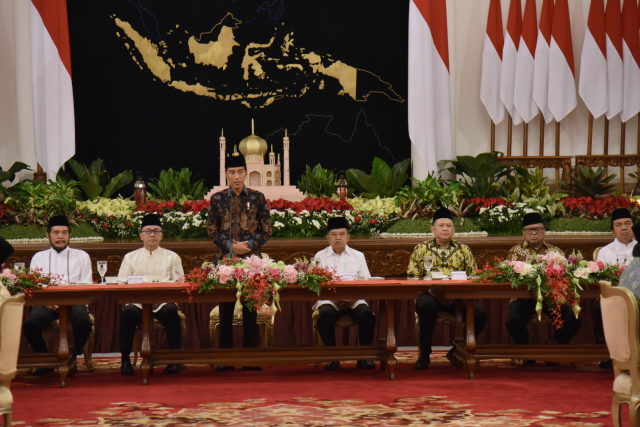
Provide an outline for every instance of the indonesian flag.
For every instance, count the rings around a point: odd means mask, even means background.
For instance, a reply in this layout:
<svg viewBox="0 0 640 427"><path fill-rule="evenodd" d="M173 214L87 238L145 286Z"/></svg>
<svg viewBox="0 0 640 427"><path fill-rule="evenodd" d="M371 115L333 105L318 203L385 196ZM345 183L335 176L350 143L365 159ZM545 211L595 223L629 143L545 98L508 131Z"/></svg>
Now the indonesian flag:
<svg viewBox="0 0 640 427"><path fill-rule="evenodd" d="M526 0L525 7L521 38L517 55L514 91L514 105L524 122L528 123L537 115L539 110L533 98L533 88L535 57L535 53L537 42L537 18L535 0Z"/></svg>
<svg viewBox="0 0 640 427"><path fill-rule="evenodd" d="M581 73L579 85L579 92L587 107L595 118L598 118L608 110L607 66L606 53L606 40L604 0L591 0L590 8L581 59Z"/></svg>
<svg viewBox="0 0 640 427"><path fill-rule="evenodd" d="M623 5L622 16L623 59L623 106L621 114L621 118L622 122L626 122L640 112L640 32L638 12L636 0L625 0Z"/></svg>
<svg viewBox="0 0 640 427"><path fill-rule="evenodd" d="M500 0L491 0L489 8L483 55L480 97L492 120L496 124L500 123L505 117L505 112L504 105L500 99L500 89L501 79L502 57L504 42L502 19L501 4Z"/></svg>
<svg viewBox="0 0 640 427"><path fill-rule="evenodd" d="M549 67L549 47L551 43L551 38L554 8L553 0L543 0L536 47L534 70L533 97L541 112L547 124L554 118L548 105L548 89Z"/></svg>
<svg viewBox="0 0 640 427"><path fill-rule="evenodd" d="M521 123L522 119L514 106L514 92L515 76L517 57L522 27L522 23L521 0L511 0L508 17L507 28L502 57L502 69L500 97L507 110L511 116L514 124L517 125Z"/></svg>
<svg viewBox="0 0 640 427"><path fill-rule="evenodd" d="M449 62L446 4L446 0L410 0L409 23L408 120L409 134L413 144L430 171L438 171L438 161L453 158Z"/></svg>
<svg viewBox="0 0 640 427"><path fill-rule="evenodd" d="M609 120L622 111L623 101L623 68L622 25L621 4L620 0L608 0L607 3L605 16L606 38L607 80L608 92L608 110L606 116Z"/></svg>
<svg viewBox="0 0 640 427"><path fill-rule="evenodd" d="M549 107L556 121L561 121L577 106L577 99L575 83L575 72L569 10L567 0L557 0L555 6L551 42L549 52L549 69L548 102Z"/></svg>
<svg viewBox="0 0 640 427"><path fill-rule="evenodd" d="M32 66L32 94L36 159L47 173L55 174L64 163L75 154L75 133L73 96L71 74L71 63L66 0L31 0L30 9L31 58Z"/></svg>

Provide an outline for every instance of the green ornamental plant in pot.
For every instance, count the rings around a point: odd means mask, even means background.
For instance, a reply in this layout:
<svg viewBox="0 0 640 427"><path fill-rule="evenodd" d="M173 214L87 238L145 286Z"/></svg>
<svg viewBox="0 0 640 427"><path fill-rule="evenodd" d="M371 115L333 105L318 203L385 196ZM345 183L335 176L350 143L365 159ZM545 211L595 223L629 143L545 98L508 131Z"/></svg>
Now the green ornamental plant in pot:
<svg viewBox="0 0 640 427"><path fill-rule="evenodd" d="M367 174L359 169L347 169L347 179L348 185L356 189L359 193L361 197L370 199L378 197L391 197L395 196L397 191L404 185L409 176L407 172L410 166L410 158L395 164L391 167L383 160L376 157L373 161L371 174Z"/></svg>
<svg viewBox="0 0 640 427"><path fill-rule="evenodd" d="M307 164L305 173L301 176L301 180L297 182L298 187L303 193L309 197L330 197L336 194L336 177L332 170L323 169L319 163L312 169Z"/></svg>
<svg viewBox="0 0 640 427"><path fill-rule="evenodd" d="M192 182L192 172L187 168L183 168L179 173L170 168L167 170L162 170L158 179L152 179L147 185L153 191L149 196L152 200L174 201L182 205L186 201L202 200L209 189L206 187L203 179Z"/></svg>
<svg viewBox="0 0 640 427"><path fill-rule="evenodd" d="M595 171L589 166L576 167L574 173L568 173L569 181L559 180L558 182L562 191L573 197L589 197L596 198L613 192L617 185L609 183L618 175L614 174L607 176L607 169L603 167L598 167Z"/></svg>
<svg viewBox="0 0 640 427"><path fill-rule="evenodd" d="M99 197L110 198L119 190L133 181L133 175L131 171L125 171L110 179L108 173L103 167L104 160L98 158L87 167L87 166L73 159L71 159L67 162L73 171L80 183L79 187L84 194L87 200L93 200Z"/></svg>

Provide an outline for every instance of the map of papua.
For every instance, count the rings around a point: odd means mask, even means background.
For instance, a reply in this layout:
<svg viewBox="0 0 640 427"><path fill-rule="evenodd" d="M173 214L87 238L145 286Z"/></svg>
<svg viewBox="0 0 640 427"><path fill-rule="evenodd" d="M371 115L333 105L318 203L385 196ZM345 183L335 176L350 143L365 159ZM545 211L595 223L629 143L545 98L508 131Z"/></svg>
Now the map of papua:
<svg viewBox="0 0 640 427"><path fill-rule="evenodd" d="M237 32L242 31L242 22L229 13L225 17L210 30L196 35L190 34L178 25L163 36L161 41L155 43L142 35L129 23L122 20L115 15L111 16L118 28L116 35L122 39L132 58L143 71L149 70L154 79L178 90L221 100L238 102L249 108L263 108L281 99L301 97L313 91L323 91L350 98L355 101L364 102L375 93L402 104L405 100L393 90L391 85L371 72L353 67L328 55L321 55L295 45L293 32L286 30L283 22L275 26L272 34L259 41L242 44L237 41Z"/></svg>

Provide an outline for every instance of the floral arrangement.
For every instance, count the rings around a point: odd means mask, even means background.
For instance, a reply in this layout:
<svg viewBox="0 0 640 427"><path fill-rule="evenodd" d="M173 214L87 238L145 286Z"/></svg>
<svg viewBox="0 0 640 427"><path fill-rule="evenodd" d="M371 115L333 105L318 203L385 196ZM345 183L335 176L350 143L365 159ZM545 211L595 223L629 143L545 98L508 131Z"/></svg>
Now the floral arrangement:
<svg viewBox="0 0 640 427"><path fill-rule="evenodd" d="M23 271L19 271L15 269L11 269L5 268L0 275L0 283L8 290L11 295L15 295L19 293L23 293L29 298L33 297L31 291L39 289L42 289L43 285L48 286L51 282L56 280L56 275L47 274L43 274L41 269Z"/></svg>
<svg viewBox="0 0 640 427"><path fill-rule="evenodd" d="M512 261L496 259L494 266L486 265L483 270L477 270L479 276L476 281L482 283L511 283L513 288L517 288L523 284L536 298L536 312L541 315L544 302L548 306L556 327L561 328L562 324L560 306L564 304L570 305L577 318L581 309L579 305L580 296L579 292L592 283L602 281L609 281L617 284L625 265L608 264L584 260L580 252L566 257L558 253L552 252L543 256L539 256L527 261Z"/></svg>
<svg viewBox="0 0 640 427"><path fill-rule="evenodd" d="M351 205L345 201L337 200L327 197L321 197L315 198L311 197L307 197L299 202L293 202L282 199L278 199L273 201L267 200L271 210L276 210L281 211L292 210L297 214L303 211L314 212L331 212L336 211L340 212L354 209Z"/></svg>
<svg viewBox="0 0 640 427"><path fill-rule="evenodd" d="M481 208L489 209L498 206L506 205L506 200L500 197L492 198L488 198L485 196L481 196L483 197L479 197L468 199L468 202L475 204L475 212L479 212Z"/></svg>
<svg viewBox="0 0 640 427"><path fill-rule="evenodd" d="M8 223L12 222L14 213L14 210L9 206L2 203L0 203L0 224L4 223Z"/></svg>
<svg viewBox="0 0 640 427"><path fill-rule="evenodd" d="M518 233L522 231L522 219L525 214L537 212L543 216L549 216L546 207L539 206L535 209L531 208L527 203L522 202L514 203L510 202L506 204L498 204L490 208L482 207L479 210L478 225L484 230L494 233Z"/></svg>
<svg viewBox="0 0 640 427"><path fill-rule="evenodd" d="M181 204L174 201L164 201L160 202L152 201L148 201L144 204L138 206L137 211L142 211L146 213L156 213L161 215L167 212L177 212L175 211L186 213L192 212L194 215L204 211L204 216L208 211L211 202L204 200L200 201L186 201Z"/></svg>
<svg viewBox="0 0 640 427"><path fill-rule="evenodd" d="M242 310L240 301L244 301L250 310L260 310L272 297L277 305L279 301L279 290L293 284L309 289L319 294L322 284L333 282L334 277L333 270L313 265L305 259L297 259L294 265L285 265L283 261L275 262L271 259L253 255L242 260L237 258L227 259L217 266L207 261L199 268L194 269L183 277L182 281L189 284L188 292L190 296L196 291L203 293L208 293L215 288L237 288L237 299L236 310Z"/></svg>
<svg viewBox="0 0 640 427"><path fill-rule="evenodd" d="M77 202L78 209L87 209L91 215L98 217L119 216L131 219L134 211L136 208L136 204L133 200L124 199L120 196L115 199L100 197L94 200L82 201Z"/></svg>
<svg viewBox="0 0 640 427"><path fill-rule="evenodd" d="M352 211L359 211L370 212L375 215L380 216L384 215L387 216L393 216L402 212L401 208L396 206L394 197L382 198L378 196L374 199L368 199L356 197L349 199L349 204L353 207Z"/></svg>
<svg viewBox="0 0 640 427"><path fill-rule="evenodd" d="M611 196L604 198L580 197L567 197L560 199L564 204L567 214L572 214L591 219L603 219L609 216L615 209L622 208L626 208L630 210L632 214L640 210L637 202L625 197L619 197Z"/></svg>

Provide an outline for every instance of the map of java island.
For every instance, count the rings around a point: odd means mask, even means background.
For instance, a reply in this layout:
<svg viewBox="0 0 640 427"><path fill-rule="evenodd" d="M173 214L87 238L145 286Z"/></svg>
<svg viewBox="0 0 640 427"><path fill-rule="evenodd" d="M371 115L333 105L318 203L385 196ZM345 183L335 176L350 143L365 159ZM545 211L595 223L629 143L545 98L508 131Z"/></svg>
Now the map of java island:
<svg viewBox="0 0 640 427"><path fill-rule="evenodd" d="M315 91L323 91L350 98L354 101L364 102L375 93L385 97L392 101L403 103L404 99L392 89L392 85L371 72L353 67L328 55L320 55L295 46L293 32L286 31L284 23L276 26L273 32L262 40L242 45L235 39L242 27L242 22L229 13L208 32L192 35L178 25L167 33L156 43L145 37L130 24L113 15L111 17L119 29L115 34L122 39L132 58L143 71L151 73L153 79L181 91L225 101L238 102L249 108L264 108L283 98L298 98Z"/></svg>

